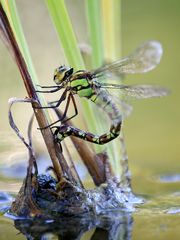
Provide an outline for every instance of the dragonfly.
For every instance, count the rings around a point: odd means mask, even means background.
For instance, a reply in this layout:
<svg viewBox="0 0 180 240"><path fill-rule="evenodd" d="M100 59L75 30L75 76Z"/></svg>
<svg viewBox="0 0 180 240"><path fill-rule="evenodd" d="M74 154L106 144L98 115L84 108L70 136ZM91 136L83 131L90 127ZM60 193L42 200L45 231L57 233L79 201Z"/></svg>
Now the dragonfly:
<svg viewBox="0 0 180 240"><path fill-rule="evenodd" d="M42 107L43 108L58 108L63 101L67 99L67 100L64 112L61 118L47 127L57 128L55 129L54 134L56 141L60 142L69 136L74 136L99 145L105 144L113 140L119 136L122 125L123 116L120 102L115 101L115 98L110 94L109 89L115 89L120 91L120 96L125 96L139 99L166 96L168 94L168 90L157 86L145 85L131 85L117 84L110 82L103 82L103 78L109 78L109 76L120 76L126 74L145 73L154 69L159 64L163 51L160 42L154 41L148 41L140 45L133 53L128 56L91 71L83 70L74 71L72 67L62 65L55 70L54 77L55 86L39 86L43 88L48 88L51 90L40 90L36 92L53 93L63 89L64 90L58 101L53 102L53 105ZM103 110L110 120L111 124L108 132L100 136L77 128L73 126L66 124L66 122L74 117L78 114L78 111L75 100L74 95L77 95L81 98L85 98L96 104L99 108ZM70 118L67 118L67 113L71 102L73 104L75 112ZM61 126L54 126L57 122L61 122Z"/></svg>

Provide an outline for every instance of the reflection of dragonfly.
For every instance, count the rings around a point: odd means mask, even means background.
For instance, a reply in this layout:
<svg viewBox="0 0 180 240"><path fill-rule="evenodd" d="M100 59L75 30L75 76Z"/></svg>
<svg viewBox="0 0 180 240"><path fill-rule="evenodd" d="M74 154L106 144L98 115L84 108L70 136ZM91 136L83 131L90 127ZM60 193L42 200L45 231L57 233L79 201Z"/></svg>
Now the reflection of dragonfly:
<svg viewBox="0 0 180 240"><path fill-rule="evenodd" d="M56 127L55 135L57 140L61 141L66 137L72 135L97 144L104 144L116 138L120 134L122 119L121 103L117 104L112 95L106 89L117 89L121 92L121 96L128 96L136 98L146 98L157 97L167 95L167 90L165 89L148 85L136 85L132 86L109 83L103 83L101 78L109 74L120 75L124 74L143 73L152 70L160 61L162 53L162 48L160 43L155 41L147 41L138 48L129 56L92 71L81 70L74 72L72 67L61 66L55 70L54 76L54 80L57 85L55 86L42 86L42 88L52 88L52 90L38 91L41 92L52 93L64 88L65 89L59 100L55 102L57 104L45 108L57 108L67 97L67 101L64 113L61 119L50 125L48 127L53 125L59 121L63 123L77 115L78 111L75 103L74 94L76 94L80 97L85 97L93 102L102 109L107 114L111 121L111 125L109 133L98 136L88 132L86 132L66 124L61 124L61 126ZM66 118L67 112L71 99L76 113L69 119Z"/></svg>

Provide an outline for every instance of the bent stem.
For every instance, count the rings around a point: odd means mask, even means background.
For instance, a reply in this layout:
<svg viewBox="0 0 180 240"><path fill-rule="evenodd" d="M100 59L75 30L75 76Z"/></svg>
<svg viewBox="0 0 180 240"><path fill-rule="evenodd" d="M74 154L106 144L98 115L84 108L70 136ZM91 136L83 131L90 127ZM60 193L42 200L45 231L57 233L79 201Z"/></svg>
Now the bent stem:
<svg viewBox="0 0 180 240"><path fill-rule="evenodd" d="M23 184L24 191L24 195L20 194L21 192L20 190L19 197L17 197L18 200L14 202L13 203L11 207L11 211L15 213L15 212L19 211L17 209L19 205L20 209L22 208L22 210L28 206L28 210L30 214L37 215L41 214L40 210L35 202L32 197L32 178L33 174L36 179L38 172L38 170L36 161L35 154L32 147L32 138L31 136L34 114L31 118L28 125L28 143L25 139L20 132L14 121L12 113L12 107L14 103L31 103L33 99L24 99L12 98L8 100L9 104L9 109L8 113L10 126L11 126L17 135L24 144L28 149L29 157L29 162L27 170L27 174ZM33 165L34 167L34 175L33 173ZM22 202L20 204L19 200L20 201Z"/></svg>

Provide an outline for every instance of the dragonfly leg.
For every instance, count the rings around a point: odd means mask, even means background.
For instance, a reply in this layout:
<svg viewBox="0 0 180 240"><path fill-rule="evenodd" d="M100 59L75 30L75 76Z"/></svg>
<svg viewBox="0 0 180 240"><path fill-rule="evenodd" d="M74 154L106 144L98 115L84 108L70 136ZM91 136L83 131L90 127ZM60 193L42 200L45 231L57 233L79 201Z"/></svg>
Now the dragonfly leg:
<svg viewBox="0 0 180 240"><path fill-rule="evenodd" d="M62 123L64 123L75 117L77 114L78 116L78 111L77 107L73 94L70 92L68 96L66 107L63 115L61 119L62 121ZM72 101L74 108L75 112L71 117L67 118L66 117L67 111L69 107L70 100L72 100Z"/></svg>
<svg viewBox="0 0 180 240"><path fill-rule="evenodd" d="M59 107L62 102L66 99L68 89L66 88L62 94L59 100L57 101L55 102L57 102L56 105L52 106L53 105L40 107L35 107L38 109L52 108L56 108Z"/></svg>
<svg viewBox="0 0 180 240"><path fill-rule="evenodd" d="M58 120L47 126L43 128L40 128L42 129L40 130L45 129L52 126L57 123L60 122L64 123L65 122L75 117L78 113L77 107L75 101L73 94L70 92L68 96L66 105L65 110L62 116ZM76 113L72 116L68 118L66 118L68 109L69 108L70 100L72 100L75 112Z"/></svg>
<svg viewBox="0 0 180 240"><path fill-rule="evenodd" d="M47 88L51 89L49 88L55 88L52 90L36 90L36 92L45 93L53 93L58 91L63 88L61 87L63 86L44 86L38 85L36 86L40 87L44 89L49 89Z"/></svg>
<svg viewBox="0 0 180 240"><path fill-rule="evenodd" d="M54 86L45 86L37 84L36 86L40 87L41 88L57 88L60 87L56 85Z"/></svg>
<svg viewBox="0 0 180 240"><path fill-rule="evenodd" d="M77 137L93 143L101 145L105 144L111 141L117 137L119 136L121 128L121 123L117 124L119 125L113 126L112 126L109 133L101 135L102 136L95 135L89 132L83 131L77 128L73 127L69 125L66 125L56 126L52 128L56 128L55 133L54 131L55 140L58 142L60 142L66 138L66 137L71 136Z"/></svg>

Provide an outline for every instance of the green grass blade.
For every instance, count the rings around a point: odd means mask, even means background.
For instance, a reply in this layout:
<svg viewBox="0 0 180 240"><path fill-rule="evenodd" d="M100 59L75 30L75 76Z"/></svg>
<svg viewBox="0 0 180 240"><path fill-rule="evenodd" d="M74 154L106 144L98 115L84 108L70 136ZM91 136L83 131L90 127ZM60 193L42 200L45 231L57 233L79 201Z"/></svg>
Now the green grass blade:
<svg viewBox="0 0 180 240"><path fill-rule="evenodd" d="M74 33L70 19L63 0L57 1L59 0L46 0L47 5L56 29L59 38L65 53L67 59L70 65L77 69L83 69L85 68L83 60L77 44L76 38Z"/></svg>
<svg viewBox="0 0 180 240"><path fill-rule="evenodd" d="M89 40L92 52L91 53L91 69L99 67L103 64L104 57L103 56L103 45L102 32L101 19L101 15L99 10L101 6L100 1L92 0L88 0L84 3L86 3L86 15L87 19L88 31ZM96 125L99 132L103 132L106 131L106 128L103 123L104 123L101 118L100 114L96 115ZM97 152L103 151L104 147L96 145L95 148ZM96 109L93 105L93 109L95 113Z"/></svg>
<svg viewBox="0 0 180 240"><path fill-rule="evenodd" d="M106 61L109 62L115 59L115 34L114 17L114 13L115 15L114 8L114 0L113 1L105 0L101 0L102 8L102 20L104 45L104 52Z"/></svg>
<svg viewBox="0 0 180 240"><path fill-rule="evenodd" d="M86 11L88 27L88 32L90 44L92 49L91 62L91 67L94 68L100 67L103 63L104 58L103 53L103 47L102 32L101 19L101 15L99 10L101 6L100 5L100 1L94 0L87 0L86 3Z"/></svg>
<svg viewBox="0 0 180 240"><path fill-rule="evenodd" d="M112 61L116 59L121 57L121 49L122 45L121 34L121 0L112 0L114 1L108 0L101 0L102 8L102 25L103 33L104 45L104 49L105 59L108 61Z"/></svg>
<svg viewBox="0 0 180 240"><path fill-rule="evenodd" d="M122 7L122 0L114 0L114 20L115 30L114 28L115 36L114 40L115 44L115 54L114 54L116 59L121 58L122 56L122 11L121 13Z"/></svg>
<svg viewBox="0 0 180 240"><path fill-rule="evenodd" d="M121 0L101 0L102 16L102 26L103 32L104 48L104 52L105 60L110 62L115 60L121 56ZM122 147L118 137L118 139L114 140L110 143L109 144L108 152L110 159L112 165L115 172L116 176L121 176L122 170L120 163L121 160L123 156L122 155Z"/></svg>

